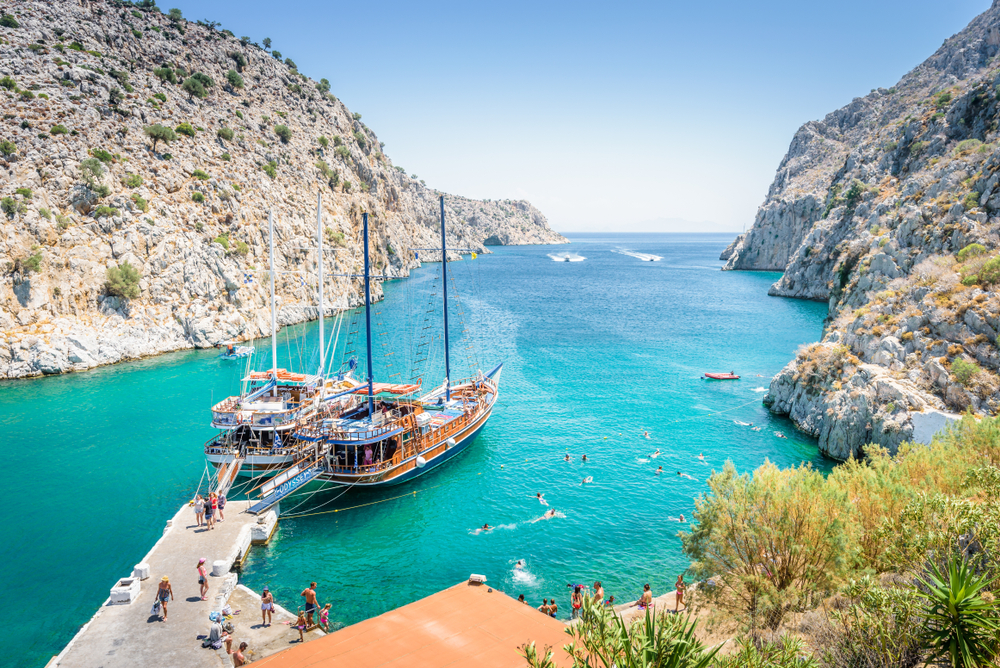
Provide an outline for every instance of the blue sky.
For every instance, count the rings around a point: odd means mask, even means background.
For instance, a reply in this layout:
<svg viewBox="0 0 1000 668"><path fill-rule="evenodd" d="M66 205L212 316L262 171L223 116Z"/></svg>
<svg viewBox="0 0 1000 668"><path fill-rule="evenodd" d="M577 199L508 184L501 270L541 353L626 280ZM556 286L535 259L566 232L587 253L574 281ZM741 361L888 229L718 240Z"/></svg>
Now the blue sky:
<svg viewBox="0 0 1000 668"><path fill-rule="evenodd" d="M161 1L164 10L178 6L188 20L215 19L238 36L267 37L309 77L330 79L333 91L376 132L393 161L442 191L480 198L525 198L536 204L558 231L738 231L750 225L795 130L879 86L889 87L991 4L988 0L842 0L838 3L779 0L750 2L722 0L641 2L392 2L337 3L293 0L277 3L254 0Z"/></svg>

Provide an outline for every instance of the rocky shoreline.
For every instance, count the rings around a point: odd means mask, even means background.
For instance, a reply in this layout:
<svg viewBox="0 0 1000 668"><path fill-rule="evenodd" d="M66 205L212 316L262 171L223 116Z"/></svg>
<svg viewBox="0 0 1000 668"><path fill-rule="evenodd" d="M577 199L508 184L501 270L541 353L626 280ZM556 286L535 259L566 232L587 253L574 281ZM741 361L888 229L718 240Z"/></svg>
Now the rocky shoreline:
<svg viewBox="0 0 1000 668"><path fill-rule="evenodd" d="M804 431L818 437L820 450L837 460L862 455L868 443L894 450L904 440L922 441L964 412L990 416L1000 410L1000 298L995 289L1000 282L1000 98L996 93L1000 75L995 61L1000 52L1000 5L996 2L892 88L875 90L821 120L807 123L796 133L751 229L722 253L726 270L767 270L784 272L768 294L828 302L829 314L821 343L807 346L772 381L765 402L774 413L788 415Z"/></svg>
<svg viewBox="0 0 1000 668"><path fill-rule="evenodd" d="M270 335L267 281L267 214L274 212L279 323L286 325L316 318L316 200L322 194L327 273L356 272L362 264L361 212L370 213L372 261L377 272L399 278L437 254L410 251L439 244L439 193L392 162L375 133L331 93L325 78L318 82L298 72L293 62L203 22L195 23L112 1L86 2L25 0L3 4L17 26L0 26L0 105L3 115L0 174L0 378L21 378L80 370L180 349L208 347L227 339L243 340ZM449 245L486 251L492 245L567 243L529 202L510 200L481 201L446 195ZM330 278L325 290L328 315L360 304L359 282ZM127 264L139 273L137 296L125 297L110 287L109 273ZM174 138L154 141L148 129L159 125Z"/></svg>

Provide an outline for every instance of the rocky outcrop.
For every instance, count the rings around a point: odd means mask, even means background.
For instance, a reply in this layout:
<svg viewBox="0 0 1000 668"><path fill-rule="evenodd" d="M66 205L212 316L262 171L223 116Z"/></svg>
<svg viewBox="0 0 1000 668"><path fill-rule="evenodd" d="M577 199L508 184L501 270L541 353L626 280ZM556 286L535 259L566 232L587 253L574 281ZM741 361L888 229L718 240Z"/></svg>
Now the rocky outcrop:
<svg viewBox="0 0 1000 668"><path fill-rule="evenodd" d="M991 64L1000 52L1000 6L996 3L890 89L879 89L818 121L805 124L796 134L751 229L726 252L726 269L783 271L769 294L827 301L830 313L823 342L806 348L772 382L766 402L774 412L788 415L804 430L818 437L821 450L838 459L860 454L868 442L893 449L904 439L926 440L933 429L965 410L988 415L1000 410L999 299L994 290L1000 278L1000 105L996 94L1000 73Z"/></svg>
<svg viewBox="0 0 1000 668"><path fill-rule="evenodd" d="M372 257L376 270L398 278L438 254L409 250L439 245L439 193L392 163L375 134L329 92L329 84L306 78L290 62L207 24L173 19L153 10L112 2L3 2L3 11L15 18L18 27L0 27L0 107L4 113L0 149L0 379L76 370L181 348L209 346L228 338L245 339L270 334L267 283L267 212L274 214L277 282L282 325L316 317L316 196L323 196L322 230L331 252L327 272L361 267L361 213L370 213ZM550 230L544 216L527 201L481 201L446 195L449 245L484 250L484 240L496 244L565 243L565 239ZM325 289L328 313L360 303L360 286L350 280L331 278ZM139 296L125 299L107 288L108 272L127 263L140 272ZM158 124L173 131L175 139L152 142L147 130Z"/></svg>

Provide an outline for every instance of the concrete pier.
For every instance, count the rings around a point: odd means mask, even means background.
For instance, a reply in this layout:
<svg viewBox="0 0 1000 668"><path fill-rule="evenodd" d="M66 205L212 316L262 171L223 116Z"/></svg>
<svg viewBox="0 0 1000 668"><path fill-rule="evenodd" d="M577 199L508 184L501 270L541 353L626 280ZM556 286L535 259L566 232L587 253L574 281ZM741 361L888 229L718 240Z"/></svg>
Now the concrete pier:
<svg viewBox="0 0 1000 668"><path fill-rule="evenodd" d="M277 514L269 512L259 517L245 512L250 505L249 501L230 501L225 508L226 519L210 531L196 526L193 507L185 504L168 523L161 538L140 562L133 574L125 574L101 608L49 665L64 668L107 668L143 666L175 666L215 668L232 665L224 650L203 649L197 636L209 633L209 613L222 609L237 586L237 574L229 572L235 563L243 561L252 543L266 543L277 525ZM274 627L288 634L289 627L280 623L282 616L276 615L272 627L252 629L260 624L259 598L255 609L244 609L234 619L234 648L244 640L254 646L254 634L265 634L261 644L273 644ZM175 599L168 602L168 620L164 622L151 612L159 582L164 575L169 577ZM202 556L209 575L208 600L201 600L196 566Z"/></svg>

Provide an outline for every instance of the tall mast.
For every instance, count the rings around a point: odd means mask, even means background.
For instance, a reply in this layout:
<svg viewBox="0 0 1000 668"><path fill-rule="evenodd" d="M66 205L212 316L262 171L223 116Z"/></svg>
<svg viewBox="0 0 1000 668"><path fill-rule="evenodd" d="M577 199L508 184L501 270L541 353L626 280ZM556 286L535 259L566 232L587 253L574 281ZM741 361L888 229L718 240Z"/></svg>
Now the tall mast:
<svg viewBox="0 0 1000 668"><path fill-rule="evenodd" d="M273 229L273 216L270 209L268 213L269 237L270 299L271 323L272 372L272 377L275 382L277 381L277 351L276 328L275 293L275 271Z"/></svg>
<svg viewBox="0 0 1000 668"><path fill-rule="evenodd" d="M447 286L448 288L447 265L447 255L445 226L444 195L440 196L441 231L442 266L443 288L444 339L445 381L446 400L451 401L450 390L450 369L449 346L448 307Z"/></svg>
<svg viewBox="0 0 1000 668"><path fill-rule="evenodd" d="M322 193L318 193L317 216L318 254L318 280L319 286L318 290L319 322L319 373L322 381L325 374L324 347L324 303L323 246L322 205Z"/></svg>
<svg viewBox="0 0 1000 668"><path fill-rule="evenodd" d="M370 285L369 256L368 221L368 213L363 213L364 255L365 310L366 318L366 332L367 354L368 378L368 394L369 416L374 416L373 385L372 339L371 326L371 318L370 314L371 308Z"/></svg>

